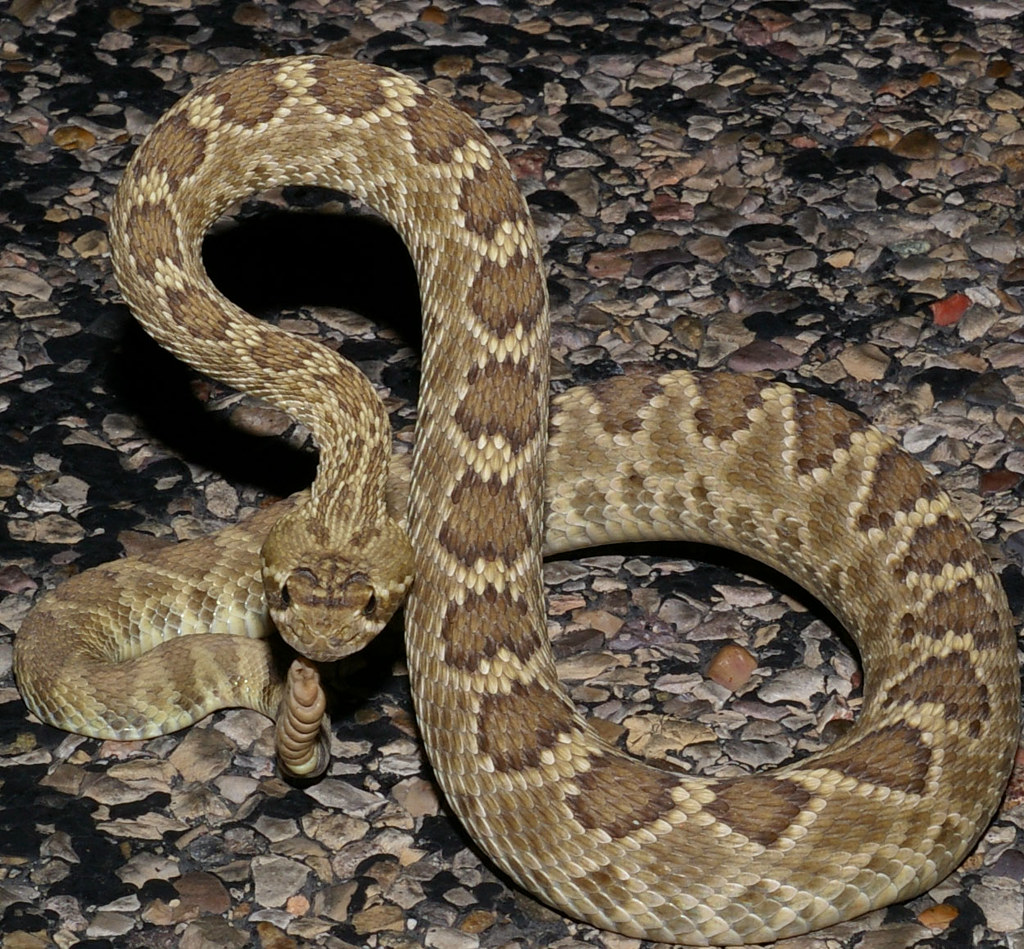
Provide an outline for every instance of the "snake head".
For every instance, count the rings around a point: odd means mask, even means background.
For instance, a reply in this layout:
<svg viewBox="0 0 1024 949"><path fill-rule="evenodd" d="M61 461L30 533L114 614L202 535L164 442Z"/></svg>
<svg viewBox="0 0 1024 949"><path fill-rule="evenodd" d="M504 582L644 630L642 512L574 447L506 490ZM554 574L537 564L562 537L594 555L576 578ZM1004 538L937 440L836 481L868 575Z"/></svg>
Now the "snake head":
<svg viewBox="0 0 1024 949"><path fill-rule="evenodd" d="M317 662L330 662L359 650L381 631L402 601L413 577L412 550L405 532L391 519L324 543L322 528L308 519L300 509L281 518L268 535L262 548L264 589L269 613L285 641L304 657Z"/></svg>

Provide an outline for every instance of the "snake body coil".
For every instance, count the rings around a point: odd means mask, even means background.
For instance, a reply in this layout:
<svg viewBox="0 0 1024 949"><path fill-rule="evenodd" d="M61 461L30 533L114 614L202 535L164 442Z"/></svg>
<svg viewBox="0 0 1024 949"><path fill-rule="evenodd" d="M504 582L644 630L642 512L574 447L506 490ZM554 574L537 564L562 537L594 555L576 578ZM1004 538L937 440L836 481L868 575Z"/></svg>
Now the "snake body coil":
<svg viewBox="0 0 1024 949"><path fill-rule="evenodd" d="M27 621L17 642L16 672L33 711L66 728L127 736L170 729L238 697L202 656L208 640L222 640L220 663L273 715L281 686L269 673L261 579L271 615L292 646L318 661L357 647L388 615L415 574L406 609L407 649L418 720L434 772L450 804L482 849L523 888L574 917L633 936L699 945L767 941L817 928L920 893L955 868L983 832L1001 797L1018 737L1018 688L1011 618L997 578L952 502L918 464L858 417L803 392L747 376L641 371L559 396L548 424L548 315L540 255L527 209L501 156L469 118L400 74L351 62L305 57L255 63L202 84L159 122L126 171L112 220L115 263L124 294L147 329L176 354L220 380L275 403L310 424L322 454L310 500L290 503L285 529L260 520L254 532L219 535L227 565L206 585L210 560L181 564L162 552L149 567L114 565L59 589ZM631 760L599 739L560 687L545 630L540 551L643 538L698 540L744 551L791 576L831 608L857 641L865 673L864 709L850 732L822 753L769 773L723 779L678 776ZM408 515L415 571L381 500L387 465L387 420L366 384L321 347L297 344L226 305L203 273L198 246L207 227L231 202L260 189L288 184L319 184L353 193L383 213L407 243L419 275L425 322L424 373ZM153 693L131 700L91 642L123 657L98 628L71 646L54 632L69 614L115 617L146 642L140 668ZM124 585L133 570L153 570L148 593ZM333 609L350 617L355 632L340 635ZM209 627L235 636L177 636ZM374 558L399 550L385 569ZM101 596L116 581L114 605Z"/></svg>

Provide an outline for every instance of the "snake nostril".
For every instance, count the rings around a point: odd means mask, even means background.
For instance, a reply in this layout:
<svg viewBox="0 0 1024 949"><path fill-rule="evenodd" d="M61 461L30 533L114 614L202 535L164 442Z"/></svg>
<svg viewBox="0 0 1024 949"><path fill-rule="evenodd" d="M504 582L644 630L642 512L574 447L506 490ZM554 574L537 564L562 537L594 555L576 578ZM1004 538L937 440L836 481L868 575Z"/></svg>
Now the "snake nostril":
<svg viewBox="0 0 1024 949"><path fill-rule="evenodd" d="M280 598L281 606L286 609L291 605L291 595L286 581L281 587Z"/></svg>

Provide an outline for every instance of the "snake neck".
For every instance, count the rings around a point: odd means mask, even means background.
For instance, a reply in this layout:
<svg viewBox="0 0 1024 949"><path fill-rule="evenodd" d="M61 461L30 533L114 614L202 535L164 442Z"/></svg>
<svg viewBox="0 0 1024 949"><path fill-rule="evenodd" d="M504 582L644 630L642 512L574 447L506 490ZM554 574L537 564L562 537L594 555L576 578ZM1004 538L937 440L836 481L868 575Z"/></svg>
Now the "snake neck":
<svg viewBox="0 0 1024 949"><path fill-rule="evenodd" d="M409 152L371 127L361 113L374 114L392 81L392 95L408 98L412 83L383 71L327 59L264 61L207 82L176 105L158 123L131 160L117 193L112 213L112 259L123 296L146 331L179 358L225 384L277 406L311 430L321 457L309 504L311 516L329 525L360 511L372 522L383 517L391 430L386 411L366 378L351 364L316 341L296 337L250 315L223 296L208 277L201 261L202 240L212 223L237 201L268 189L292 185L315 185L347 192L377 208L406 236L416 228L418 209L409 205L401 176L392 172L402 157L410 164ZM327 115L322 103L333 95L349 102L345 112ZM435 264L421 255L420 270L428 276Z"/></svg>

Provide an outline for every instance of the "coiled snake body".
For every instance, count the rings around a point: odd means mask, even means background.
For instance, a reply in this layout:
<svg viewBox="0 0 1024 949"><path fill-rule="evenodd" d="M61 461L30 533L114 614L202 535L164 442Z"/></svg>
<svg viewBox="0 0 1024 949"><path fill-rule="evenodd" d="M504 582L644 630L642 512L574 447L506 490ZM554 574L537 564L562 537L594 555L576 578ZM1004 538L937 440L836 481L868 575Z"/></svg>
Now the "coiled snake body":
<svg viewBox="0 0 1024 949"><path fill-rule="evenodd" d="M800 391L745 376L645 370L561 395L548 426L547 306L539 253L526 207L501 156L468 118L410 80L378 67L314 57L257 62L204 83L160 120L125 172L112 219L115 266L125 296L150 333L179 356L230 385L274 402L311 426L322 455L310 498L290 503L283 520L219 535L223 566L212 567L209 548L182 563L169 554L99 569L57 590L29 617L17 639L16 674L32 710L63 728L122 737L168 730L230 703L275 710L282 687L268 670L266 606L288 643L317 662L352 650L382 625L415 575L406 608L407 651L418 721L434 771L453 810L489 857L530 893L573 916L628 935L693 944L755 943L804 932L922 892L956 867L983 831L1000 799L1018 737L1018 690L1012 622L1000 584L964 521L933 480L887 438L852 414ZM788 574L831 608L858 642L865 675L864 708L852 730L824 752L767 774L721 779L677 776L629 759L597 738L562 691L546 638L539 555L544 537L549 550L642 538L698 540L741 550ZM263 188L312 183L353 193L386 215L408 244L419 276L425 323L424 369L408 516L414 559L382 500L387 476L387 419L366 382L332 354L245 316L213 290L198 260L202 234L231 202ZM138 646L145 655L131 659L139 695L111 664ZM99 620L123 623L128 632L111 635ZM236 636L187 636L207 628Z"/></svg>

